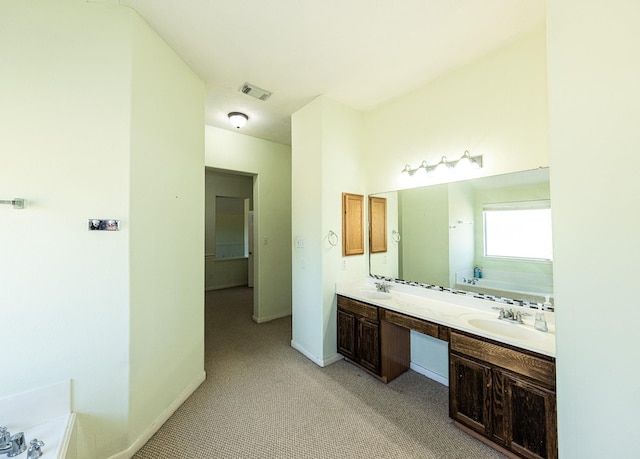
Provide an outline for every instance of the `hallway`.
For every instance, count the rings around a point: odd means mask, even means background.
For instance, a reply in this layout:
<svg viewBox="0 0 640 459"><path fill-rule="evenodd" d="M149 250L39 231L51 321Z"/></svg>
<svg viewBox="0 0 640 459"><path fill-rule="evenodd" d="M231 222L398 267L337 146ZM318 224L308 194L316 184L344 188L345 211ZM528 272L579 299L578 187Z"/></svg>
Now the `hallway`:
<svg viewBox="0 0 640 459"><path fill-rule="evenodd" d="M291 317L260 324L251 321L253 289L240 287L208 292L205 297L206 348L205 352L207 379L134 457L139 459L214 458L468 458L480 459L505 457L452 426L447 411L447 388L412 371L385 385L348 363L341 361L325 368L320 368L290 347Z"/></svg>

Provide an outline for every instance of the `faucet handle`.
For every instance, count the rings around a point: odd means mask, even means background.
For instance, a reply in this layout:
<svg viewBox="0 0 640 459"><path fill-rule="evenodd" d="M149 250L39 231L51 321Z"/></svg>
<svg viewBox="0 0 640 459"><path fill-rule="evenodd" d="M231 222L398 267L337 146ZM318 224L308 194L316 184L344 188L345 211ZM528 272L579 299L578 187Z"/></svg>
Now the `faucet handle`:
<svg viewBox="0 0 640 459"><path fill-rule="evenodd" d="M7 427L3 426L0 426L0 454L4 454L2 450L7 448L8 445L10 445L10 434L8 431Z"/></svg>
<svg viewBox="0 0 640 459"><path fill-rule="evenodd" d="M36 459L43 455L41 449L44 445L44 442L34 438L35 439L31 440L30 445L27 452L28 452L27 459Z"/></svg>

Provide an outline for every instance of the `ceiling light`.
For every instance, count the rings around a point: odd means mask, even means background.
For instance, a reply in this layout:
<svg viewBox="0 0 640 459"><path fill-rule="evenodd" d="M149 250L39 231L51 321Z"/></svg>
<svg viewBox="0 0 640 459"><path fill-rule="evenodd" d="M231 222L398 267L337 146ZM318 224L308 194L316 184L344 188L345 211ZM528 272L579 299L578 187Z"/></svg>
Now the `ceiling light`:
<svg viewBox="0 0 640 459"><path fill-rule="evenodd" d="M249 117L245 114L240 112L232 112L228 114L229 119L232 125L239 129L245 125Z"/></svg>

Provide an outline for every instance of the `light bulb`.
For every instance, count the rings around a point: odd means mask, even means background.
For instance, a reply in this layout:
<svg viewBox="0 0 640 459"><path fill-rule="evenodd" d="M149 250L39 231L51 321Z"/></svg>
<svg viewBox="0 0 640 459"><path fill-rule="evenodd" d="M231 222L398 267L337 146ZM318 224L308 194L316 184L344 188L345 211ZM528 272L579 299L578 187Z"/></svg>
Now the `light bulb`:
<svg viewBox="0 0 640 459"><path fill-rule="evenodd" d="M248 119L248 117L246 114L238 112L232 112L228 114L228 116L229 120L233 126L239 129L245 125Z"/></svg>
<svg viewBox="0 0 640 459"><path fill-rule="evenodd" d="M446 156L442 156L441 160L435 168L434 172L438 175L442 175L448 173L450 168L446 158Z"/></svg>

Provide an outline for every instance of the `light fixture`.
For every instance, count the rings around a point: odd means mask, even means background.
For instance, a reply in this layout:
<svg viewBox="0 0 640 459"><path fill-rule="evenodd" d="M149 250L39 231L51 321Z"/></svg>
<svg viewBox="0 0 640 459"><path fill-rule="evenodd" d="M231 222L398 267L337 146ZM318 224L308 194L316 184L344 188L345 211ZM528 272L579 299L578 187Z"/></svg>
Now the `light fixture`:
<svg viewBox="0 0 640 459"><path fill-rule="evenodd" d="M482 155L471 156L467 149L464 153L458 160L453 161L449 161L446 156L442 156L440 162L435 165L428 165L426 161L422 161L420 165L413 170L408 163L403 169L399 178L399 182L406 184L410 181L421 181L432 175L436 175L441 176L454 170L460 173L470 170L482 168L483 164Z"/></svg>
<svg viewBox="0 0 640 459"><path fill-rule="evenodd" d="M445 174L450 171L450 166L447 160L446 156L442 156L442 157L439 163L435 166L434 173L440 175Z"/></svg>
<svg viewBox="0 0 640 459"><path fill-rule="evenodd" d="M465 150L463 156L458 160L456 166L455 164L455 169L460 171L464 171L473 169L477 169L481 167L481 163L482 157L480 156L475 158L471 158L468 150ZM476 161L479 160L480 162Z"/></svg>
<svg viewBox="0 0 640 459"><path fill-rule="evenodd" d="M233 126L234 126L239 129L245 125L249 117L245 114L240 112L230 112L228 115L229 120Z"/></svg>
<svg viewBox="0 0 640 459"><path fill-rule="evenodd" d="M407 164L403 170L398 178L398 182L402 184L405 184L410 182L412 172L409 165Z"/></svg>
<svg viewBox="0 0 640 459"><path fill-rule="evenodd" d="M416 180L420 180L421 181L427 178L428 173L429 171L429 167L426 161L422 161L421 165L414 171L414 173Z"/></svg>

